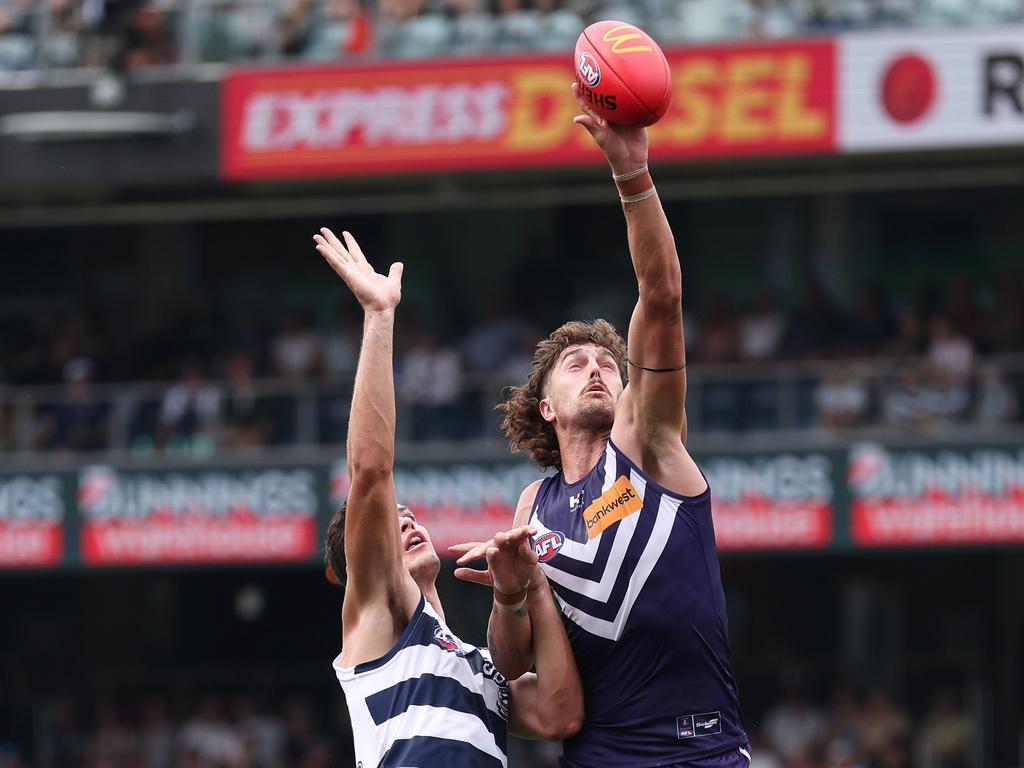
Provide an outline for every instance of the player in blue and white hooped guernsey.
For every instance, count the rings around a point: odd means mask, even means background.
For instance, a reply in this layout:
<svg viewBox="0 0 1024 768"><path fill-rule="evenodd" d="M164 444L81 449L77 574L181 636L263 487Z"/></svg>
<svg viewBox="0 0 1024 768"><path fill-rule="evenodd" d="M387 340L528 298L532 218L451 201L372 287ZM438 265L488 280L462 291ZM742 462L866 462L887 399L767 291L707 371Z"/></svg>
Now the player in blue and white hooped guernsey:
<svg viewBox="0 0 1024 768"><path fill-rule="evenodd" d="M363 338L352 401L347 446L347 460L351 483L348 497L328 527L325 549L328 579L345 588L342 616L342 649L333 666L346 696L353 729L357 764L363 768L496 768L506 767L506 733L552 740L563 739L579 729L583 716L581 683L555 601L529 539L537 530L523 525L479 545L487 556L488 570L459 569L462 577L494 586L496 608L531 629L537 670L510 683L494 666L487 651L463 642L448 628L435 585L440 563L428 533L408 508L397 504L393 479L395 414L392 350L395 309L400 300L402 264L394 264L387 276L374 272L349 232L343 243L325 228L315 238L318 250L352 290L364 310Z"/></svg>
<svg viewBox="0 0 1024 768"><path fill-rule="evenodd" d="M579 102L583 113L573 120L587 129L608 160L622 201L639 296L629 325L628 346L606 321L567 323L538 345L527 384L514 388L505 406L504 428L514 450L526 449L538 466L557 469L557 474L529 485L520 498L514 525L529 524L538 530L533 544L557 597L583 682L586 717L580 733L565 741L562 768L644 768L651 766L701 768L748 768L750 755L731 668L726 613L711 512L711 489L686 449L685 358L681 302L681 269L672 234L647 167L648 142L645 129L610 125ZM492 611L488 635L497 667L513 680L530 667L529 639L517 617Z"/></svg>

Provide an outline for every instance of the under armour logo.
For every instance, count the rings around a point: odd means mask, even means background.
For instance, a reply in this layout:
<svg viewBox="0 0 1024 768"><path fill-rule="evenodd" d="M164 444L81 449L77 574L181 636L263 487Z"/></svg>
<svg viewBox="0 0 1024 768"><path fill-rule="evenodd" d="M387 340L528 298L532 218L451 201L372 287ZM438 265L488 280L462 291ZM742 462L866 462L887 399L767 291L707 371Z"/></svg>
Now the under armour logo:
<svg viewBox="0 0 1024 768"><path fill-rule="evenodd" d="M580 490L577 494L569 498L569 510L572 511L576 509L582 502L584 491Z"/></svg>

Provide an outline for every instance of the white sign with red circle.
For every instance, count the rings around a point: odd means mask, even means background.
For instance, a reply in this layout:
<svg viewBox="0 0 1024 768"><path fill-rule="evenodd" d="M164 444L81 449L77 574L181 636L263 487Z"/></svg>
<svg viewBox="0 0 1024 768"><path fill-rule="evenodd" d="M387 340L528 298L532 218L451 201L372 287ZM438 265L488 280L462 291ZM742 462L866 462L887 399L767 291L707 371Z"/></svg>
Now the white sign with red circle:
<svg viewBox="0 0 1024 768"><path fill-rule="evenodd" d="M839 37L839 145L842 150L855 151L892 148L965 146L989 144L1024 144L1024 27L1006 27L998 29L847 35Z"/></svg>

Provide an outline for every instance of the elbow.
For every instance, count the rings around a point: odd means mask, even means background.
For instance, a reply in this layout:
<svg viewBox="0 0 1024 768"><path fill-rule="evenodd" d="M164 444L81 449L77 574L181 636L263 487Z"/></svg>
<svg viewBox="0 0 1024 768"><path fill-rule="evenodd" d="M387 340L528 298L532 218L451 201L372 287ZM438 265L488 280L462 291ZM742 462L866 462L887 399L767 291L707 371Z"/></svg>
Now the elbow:
<svg viewBox="0 0 1024 768"><path fill-rule="evenodd" d="M641 300L646 311L652 317L676 318L681 314L682 296L681 286L677 282L666 281L653 287L641 293Z"/></svg>
<svg viewBox="0 0 1024 768"><path fill-rule="evenodd" d="M350 481L354 484L357 480L362 484L371 484L390 481L393 474L394 462L393 455L386 455L382 452L379 456L367 451L367 453L354 455L349 458L348 465Z"/></svg>
<svg viewBox="0 0 1024 768"><path fill-rule="evenodd" d="M547 718L547 726L543 735L545 740L552 741L563 741L576 735L582 728L584 717L582 702L576 708L561 709L556 713L552 713L552 717Z"/></svg>

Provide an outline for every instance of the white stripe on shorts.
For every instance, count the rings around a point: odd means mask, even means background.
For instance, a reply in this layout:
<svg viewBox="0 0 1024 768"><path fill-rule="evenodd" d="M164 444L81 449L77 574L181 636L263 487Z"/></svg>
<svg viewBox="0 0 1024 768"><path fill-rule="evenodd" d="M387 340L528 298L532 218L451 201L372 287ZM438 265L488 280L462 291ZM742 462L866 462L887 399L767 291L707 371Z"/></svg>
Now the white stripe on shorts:
<svg viewBox="0 0 1024 768"><path fill-rule="evenodd" d="M747 760L749 765L751 764L752 760L750 752L741 747L737 749Z"/></svg>

